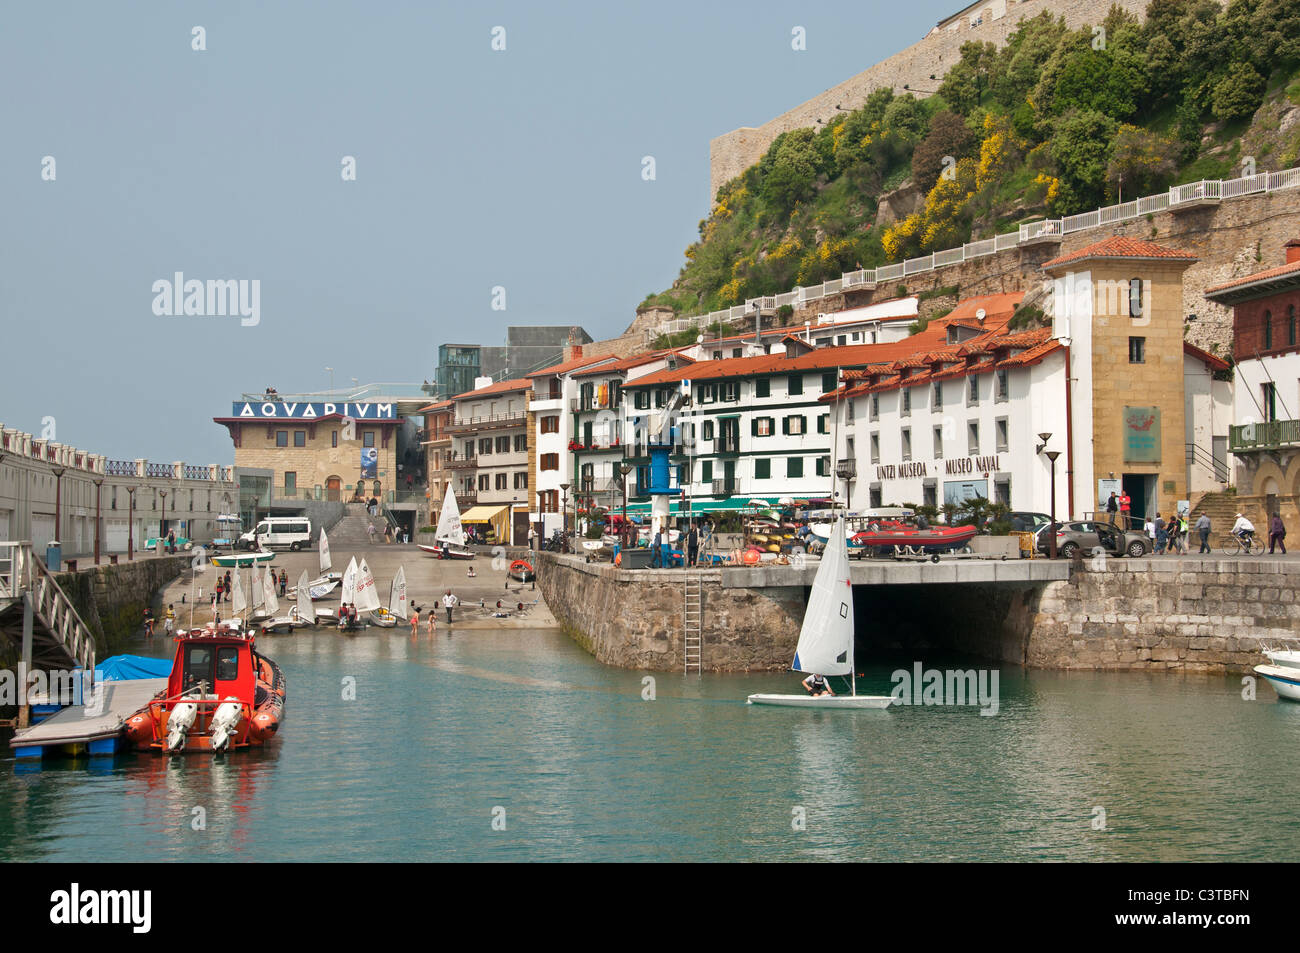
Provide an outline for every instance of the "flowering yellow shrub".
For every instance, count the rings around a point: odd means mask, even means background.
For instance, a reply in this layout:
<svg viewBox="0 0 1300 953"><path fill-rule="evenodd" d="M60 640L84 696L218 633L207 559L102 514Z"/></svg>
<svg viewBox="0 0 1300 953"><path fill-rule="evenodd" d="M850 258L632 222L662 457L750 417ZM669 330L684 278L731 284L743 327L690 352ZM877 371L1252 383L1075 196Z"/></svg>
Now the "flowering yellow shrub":
<svg viewBox="0 0 1300 953"><path fill-rule="evenodd" d="M777 260L788 258L796 254L801 250L801 246L797 239L789 237L785 239L769 254L769 258Z"/></svg>
<svg viewBox="0 0 1300 953"><path fill-rule="evenodd" d="M1008 164L1011 148L1014 144L1014 139L1005 118L989 115L984 118L984 138L981 144L979 161L975 178L976 188L979 189L999 177Z"/></svg>
<svg viewBox="0 0 1300 953"><path fill-rule="evenodd" d="M1049 204L1055 201L1060 192L1061 183L1057 178L1040 172L1034 179L1034 184L1039 185L1046 186L1046 192L1044 201Z"/></svg>
<svg viewBox="0 0 1300 953"><path fill-rule="evenodd" d="M719 291L721 297L724 301L741 302L741 278L734 278L722 286Z"/></svg>

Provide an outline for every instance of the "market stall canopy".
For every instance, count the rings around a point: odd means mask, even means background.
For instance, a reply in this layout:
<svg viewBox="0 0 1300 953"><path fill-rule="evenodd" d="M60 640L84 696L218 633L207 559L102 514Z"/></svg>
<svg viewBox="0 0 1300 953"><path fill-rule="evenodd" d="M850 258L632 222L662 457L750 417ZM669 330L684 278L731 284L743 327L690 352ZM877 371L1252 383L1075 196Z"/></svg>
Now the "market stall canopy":
<svg viewBox="0 0 1300 953"><path fill-rule="evenodd" d="M492 505L477 505L471 508L461 515L461 524L485 524L491 526L495 537L498 541L507 541L510 536L510 504L496 504Z"/></svg>

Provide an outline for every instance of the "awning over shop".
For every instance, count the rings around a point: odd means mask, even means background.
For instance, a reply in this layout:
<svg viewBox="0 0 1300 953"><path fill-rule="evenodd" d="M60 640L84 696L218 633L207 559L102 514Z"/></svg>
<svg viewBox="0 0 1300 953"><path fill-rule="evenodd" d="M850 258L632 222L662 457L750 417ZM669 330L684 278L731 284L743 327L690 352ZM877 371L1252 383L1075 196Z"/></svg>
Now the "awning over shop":
<svg viewBox="0 0 1300 953"><path fill-rule="evenodd" d="M478 505L471 508L461 515L461 524L485 524L491 527L496 540L501 541L510 540L510 505Z"/></svg>

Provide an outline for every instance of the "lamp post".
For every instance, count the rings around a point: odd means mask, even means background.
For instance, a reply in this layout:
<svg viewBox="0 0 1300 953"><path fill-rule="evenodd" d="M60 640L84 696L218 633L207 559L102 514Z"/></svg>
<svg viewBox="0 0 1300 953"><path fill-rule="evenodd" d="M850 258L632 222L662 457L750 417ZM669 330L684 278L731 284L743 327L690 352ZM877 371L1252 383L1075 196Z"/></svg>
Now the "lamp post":
<svg viewBox="0 0 1300 953"><path fill-rule="evenodd" d="M334 388L334 368L326 366L325 369L330 375L330 391L332 395Z"/></svg>
<svg viewBox="0 0 1300 953"><path fill-rule="evenodd" d="M1055 469L1056 461L1061 451L1050 450L1045 452L1051 464L1051 501L1050 514L1052 522L1049 541L1049 556L1053 559L1057 558L1055 500Z"/></svg>
<svg viewBox="0 0 1300 953"><path fill-rule="evenodd" d="M125 488L129 495L128 544L128 561L133 561L134 550L133 537L134 520L133 516L134 510L134 494L139 487L133 485Z"/></svg>
<svg viewBox="0 0 1300 953"><path fill-rule="evenodd" d="M66 468L62 466L53 466L52 471L56 478L56 510L55 541L61 543L62 532L61 529L61 477L66 472Z"/></svg>
<svg viewBox="0 0 1300 953"><path fill-rule="evenodd" d="M566 482L561 484L561 488L563 492L562 509L562 552L567 553L568 549L567 515L567 492L570 484Z"/></svg>
<svg viewBox="0 0 1300 953"><path fill-rule="evenodd" d="M95 477L92 480L96 488L96 516L94 550L94 562L97 567L100 563L101 553L101 490L104 479L103 477Z"/></svg>
<svg viewBox="0 0 1300 953"><path fill-rule="evenodd" d="M160 521L160 530L158 539L160 543L165 537L165 513L167 490L159 490L162 501L162 507Z"/></svg>

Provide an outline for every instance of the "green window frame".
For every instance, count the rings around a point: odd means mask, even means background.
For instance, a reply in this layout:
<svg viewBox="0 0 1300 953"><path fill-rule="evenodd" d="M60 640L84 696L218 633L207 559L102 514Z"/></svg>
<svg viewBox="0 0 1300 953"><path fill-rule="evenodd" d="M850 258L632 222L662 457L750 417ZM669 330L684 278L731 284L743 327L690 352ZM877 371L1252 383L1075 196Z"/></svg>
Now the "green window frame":
<svg viewBox="0 0 1300 953"><path fill-rule="evenodd" d="M829 475L829 467L830 461L829 457L818 457L816 463L816 475L823 477Z"/></svg>
<svg viewBox="0 0 1300 953"><path fill-rule="evenodd" d="M754 385L754 396L757 398L765 398L770 396L770 378L763 377L755 380Z"/></svg>
<svg viewBox="0 0 1300 953"><path fill-rule="evenodd" d="M715 428L713 420L705 420L701 425L702 440L710 440L714 439Z"/></svg>
<svg viewBox="0 0 1300 953"><path fill-rule="evenodd" d="M701 462L701 482L706 484L712 482L713 468L713 464L711 460L705 460Z"/></svg>
<svg viewBox="0 0 1300 953"><path fill-rule="evenodd" d="M836 376L835 372L825 372L822 376L822 389L824 393L829 393L834 391L837 386Z"/></svg>
<svg viewBox="0 0 1300 953"><path fill-rule="evenodd" d="M788 376L787 386L788 394L793 395L803 394L803 374L792 374Z"/></svg>
<svg viewBox="0 0 1300 953"><path fill-rule="evenodd" d="M755 437L763 437L775 435L775 422L774 417L756 417L751 419L751 435ZM760 422L766 422L766 433L760 433Z"/></svg>
<svg viewBox="0 0 1300 953"><path fill-rule="evenodd" d="M754 475L755 479L771 479L771 460L767 458L756 458L754 462Z"/></svg>
<svg viewBox="0 0 1300 953"><path fill-rule="evenodd" d="M829 413L818 415L817 422L817 433L821 434L825 434L829 432Z"/></svg>
<svg viewBox="0 0 1300 953"><path fill-rule="evenodd" d="M787 478L799 478L803 477L803 466L804 462L802 457L789 457L787 460Z"/></svg>

